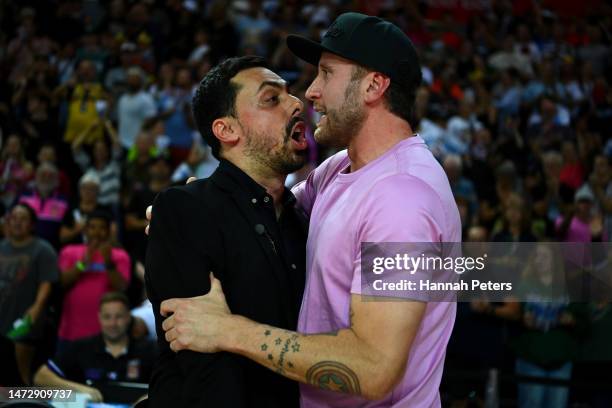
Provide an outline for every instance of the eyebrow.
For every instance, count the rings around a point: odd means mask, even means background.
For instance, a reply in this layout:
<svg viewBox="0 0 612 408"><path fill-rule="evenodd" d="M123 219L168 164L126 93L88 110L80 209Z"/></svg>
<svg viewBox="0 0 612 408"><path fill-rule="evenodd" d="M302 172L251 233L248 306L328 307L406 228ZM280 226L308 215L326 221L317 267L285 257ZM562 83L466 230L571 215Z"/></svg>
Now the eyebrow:
<svg viewBox="0 0 612 408"><path fill-rule="evenodd" d="M283 80L275 81L269 80L267 81L263 81L258 88L256 93L259 93L263 88L267 86L271 86L275 88L283 90L284 89L286 89L287 83Z"/></svg>
<svg viewBox="0 0 612 408"><path fill-rule="evenodd" d="M323 63L319 63L319 69L325 69L329 71L333 70L332 69L331 66L327 65L329 64Z"/></svg>

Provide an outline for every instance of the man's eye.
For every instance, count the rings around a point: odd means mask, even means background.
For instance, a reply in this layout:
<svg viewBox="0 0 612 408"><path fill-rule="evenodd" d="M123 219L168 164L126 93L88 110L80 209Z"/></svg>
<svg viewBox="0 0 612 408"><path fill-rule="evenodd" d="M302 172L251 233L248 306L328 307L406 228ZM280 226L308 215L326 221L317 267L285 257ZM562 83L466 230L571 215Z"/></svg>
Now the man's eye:
<svg viewBox="0 0 612 408"><path fill-rule="evenodd" d="M277 95L271 97L266 99L266 102L271 103L277 103L279 100L279 96Z"/></svg>

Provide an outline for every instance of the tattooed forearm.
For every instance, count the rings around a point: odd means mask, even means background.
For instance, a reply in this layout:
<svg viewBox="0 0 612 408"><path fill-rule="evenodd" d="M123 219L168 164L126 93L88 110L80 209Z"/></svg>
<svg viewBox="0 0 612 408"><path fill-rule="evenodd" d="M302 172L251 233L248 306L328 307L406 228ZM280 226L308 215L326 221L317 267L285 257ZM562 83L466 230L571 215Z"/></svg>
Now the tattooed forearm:
<svg viewBox="0 0 612 408"><path fill-rule="evenodd" d="M298 340L299 336L296 334L288 331L280 330L272 330L266 329L263 334L265 338L272 338L276 337L270 346L267 342L261 345L260 350L267 353L267 359L272 362L276 372L283 375L285 371L285 364L287 361L288 353L298 353L300 350L300 344ZM293 364L289 361L286 367L293 368ZM273 357L278 355L278 360Z"/></svg>
<svg viewBox="0 0 612 408"><path fill-rule="evenodd" d="M325 333L311 334L301 334L280 329L266 328L259 333L263 334L258 352L261 353L261 357L267 367L284 376L313 385L319 388L332 391L360 395L361 387L358 375L346 365L338 361L327 360L319 361L327 357L312 358L308 363L308 358L304 360L305 356L301 348L308 348L308 344L317 336L334 337L342 336L341 329Z"/></svg>
<svg viewBox="0 0 612 408"><path fill-rule="evenodd" d="M358 377L350 368L345 365L338 362L330 361L322 361L312 366L306 373L306 381L310 384L322 389L339 392L354 394L360 394L360 386Z"/></svg>

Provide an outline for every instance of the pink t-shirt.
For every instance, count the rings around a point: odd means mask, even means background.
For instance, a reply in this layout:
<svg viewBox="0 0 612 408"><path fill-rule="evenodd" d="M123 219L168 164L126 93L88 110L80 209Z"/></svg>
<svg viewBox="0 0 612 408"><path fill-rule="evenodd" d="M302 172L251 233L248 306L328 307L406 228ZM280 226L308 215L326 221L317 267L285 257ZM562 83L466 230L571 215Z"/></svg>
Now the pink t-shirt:
<svg viewBox="0 0 612 408"><path fill-rule="evenodd" d="M350 163L346 150L338 153L324 162L303 182L294 187L299 204L310 216L310 226L307 246L307 272L306 285L297 330L302 333L319 333L349 327L349 309L351 293L361 294L360 242L461 242L461 222L447 177L419 135L402 141L374 161L354 173L346 173ZM301 408L342 407L440 407L439 386L443 369L446 348L455 320L456 304L452 302L428 304L420 328L412 345L405 374L400 383L382 400L370 401L357 397L323 390L301 383Z"/></svg>
<svg viewBox="0 0 612 408"><path fill-rule="evenodd" d="M99 301L104 294L112 290L102 255L97 250L92 257L92 261L81 274L75 283L64 296L63 307L58 336L63 340L75 340L85 337L92 336L100 332L100 326L98 317ZM74 267L76 263L84 258L88 247L82 244L64 246L59 256L59 265L61 274ZM111 257L114 262L119 273L129 282L130 278L130 257L122 248L112 248Z"/></svg>

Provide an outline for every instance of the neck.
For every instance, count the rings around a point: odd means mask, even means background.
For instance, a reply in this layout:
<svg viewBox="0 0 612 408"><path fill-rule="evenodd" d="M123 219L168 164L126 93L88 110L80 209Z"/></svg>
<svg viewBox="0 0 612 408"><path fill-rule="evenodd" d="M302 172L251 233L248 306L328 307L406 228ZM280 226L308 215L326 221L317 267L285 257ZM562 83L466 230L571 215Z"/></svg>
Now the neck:
<svg viewBox="0 0 612 408"><path fill-rule="evenodd" d="M26 246L30 243L31 243L33 239L33 235L29 235L24 237L18 238L13 237L9 238L9 241L13 247L22 247Z"/></svg>
<svg viewBox="0 0 612 408"><path fill-rule="evenodd" d="M129 340L128 336L126 335L125 335L120 338L114 341L109 339L105 337L104 339L105 343L106 346L114 357L116 357L124 348L128 346Z"/></svg>
<svg viewBox="0 0 612 408"><path fill-rule="evenodd" d="M369 113L360 130L351 141L348 147L348 153L351 163L350 171L353 172L358 170L379 157L385 153L398 143L412 136L413 131L409 123L393 114L381 107Z"/></svg>

